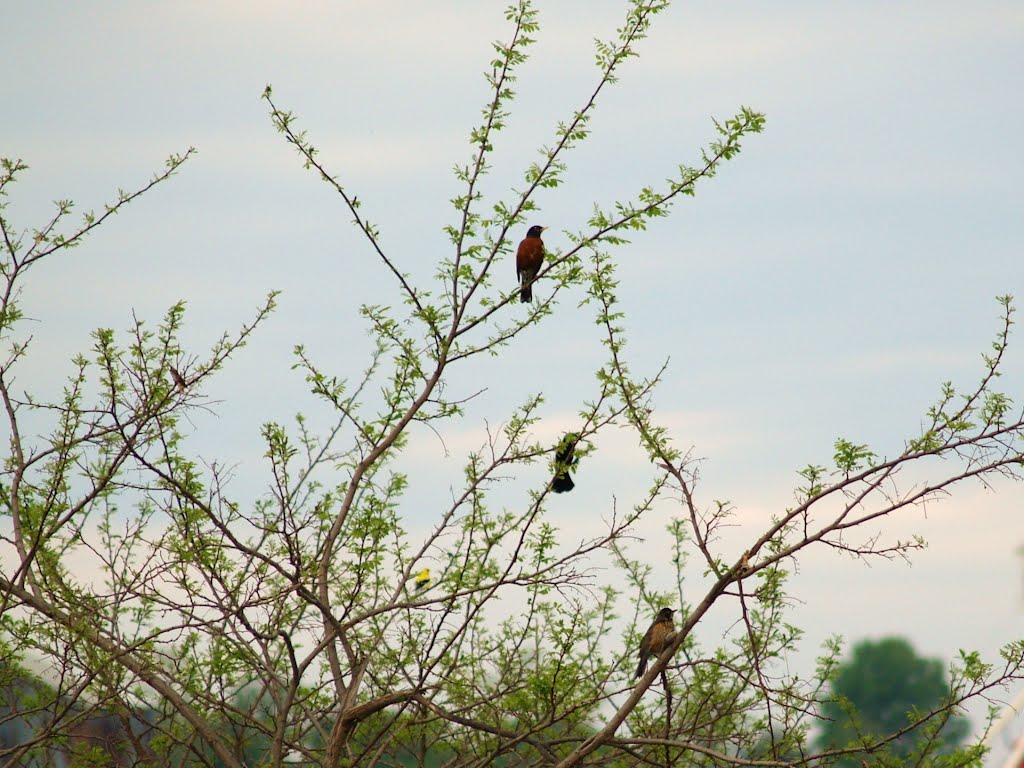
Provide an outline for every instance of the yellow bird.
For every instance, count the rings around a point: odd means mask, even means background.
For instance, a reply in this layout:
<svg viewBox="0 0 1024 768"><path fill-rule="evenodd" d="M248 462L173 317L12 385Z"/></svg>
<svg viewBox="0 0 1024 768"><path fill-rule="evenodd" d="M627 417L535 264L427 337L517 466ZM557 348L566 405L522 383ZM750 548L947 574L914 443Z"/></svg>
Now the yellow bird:
<svg viewBox="0 0 1024 768"><path fill-rule="evenodd" d="M424 568L414 577L415 587L415 593L418 594L426 589L431 584L431 574L429 568Z"/></svg>

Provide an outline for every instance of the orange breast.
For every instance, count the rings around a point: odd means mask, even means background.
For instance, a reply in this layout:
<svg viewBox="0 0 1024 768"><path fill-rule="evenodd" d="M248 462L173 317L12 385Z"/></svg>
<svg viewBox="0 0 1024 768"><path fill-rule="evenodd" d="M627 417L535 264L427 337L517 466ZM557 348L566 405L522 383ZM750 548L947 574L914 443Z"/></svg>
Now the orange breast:
<svg viewBox="0 0 1024 768"><path fill-rule="evenodd" d="M516 262L518 271L526 271L535 272L540 269L544 259L544 248L542 238L532 238L528 237L521 242L518 248Z"/></svg>

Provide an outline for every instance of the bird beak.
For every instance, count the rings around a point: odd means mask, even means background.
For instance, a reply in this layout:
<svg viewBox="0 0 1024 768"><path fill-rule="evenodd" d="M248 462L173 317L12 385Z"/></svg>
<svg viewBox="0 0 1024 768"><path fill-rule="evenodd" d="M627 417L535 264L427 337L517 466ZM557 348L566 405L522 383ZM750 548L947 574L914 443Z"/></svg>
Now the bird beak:
<svg viewBox="0 0 1024 768"><path fill-rule="evenodd" d="M542 226L541 229L542 232L549 228L546 226Z"/></svg>

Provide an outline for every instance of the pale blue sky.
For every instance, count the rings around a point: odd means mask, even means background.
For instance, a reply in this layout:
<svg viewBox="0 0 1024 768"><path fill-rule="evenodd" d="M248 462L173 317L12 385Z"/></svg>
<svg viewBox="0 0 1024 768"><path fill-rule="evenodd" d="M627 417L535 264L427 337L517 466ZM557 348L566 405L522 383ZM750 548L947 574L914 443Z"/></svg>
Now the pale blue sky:
<svg viewBox="0 0 1024 768"><path fill-rule="evenodd" d="M742 155L621 254L621 296L629 321L633 370L652 373L666 356L672 361L656 400L677 441L704 458L701 498L732 500L738 509L735 551L791 500L798 466L828 462L840 434L892 456L948 378L968 386L980 376L980 357L998 328L997 293L1024 296L1020 72L1024 72L1024 5L982 2L678 3L660 17L616 88L600 99L591 141L570 157L568 183L539 197L550 248L565 246L559 231L580 229L595 201L606 204L668 177L679 162L695 162L712 133L710 120L748 105L768 113L767 133L748 140ZM459 191L449 169L469 156L468 133L487 97L483 75L493 39L508 36L500 2L367 3L345 2L7 3L3 6L0 154L23 158L32 168L14 191L8 216L22 227L41 223L51 199L71 197L87 210L146 180L167 155L194 144L200 153L176 179L121 214L81 248L39 268L26 294L37 349L21 375L25 386L59 389L58 374L96 326L127 327L132 310L155 321L174 300L189 300L188 341L198 350L240 322L268 289L284 289L280 310L211 389L219 416L194 418L203 455L236 464L238 486L264 484L258 424L300 411L321 415L290 366L291 345L301 342L339 375L362 370L366 339L354 309L362 302L388 302L390 285L332 192L306 171L270 123L259 93L271 82L279 105L295 111L327 164L360 199L404 270L425 277L447 246L441 227L454 219L448 200ZM1023 634L1021 488L997 486L998 495L970 485L946 502L898 522L899 533L921 532L931 544L912 564L854 564L824 550L800 557L793 621L808 630L803 666L827 635L907 634L923 652L951 658L959 647L986 651ZM552 320L506 354L458 375L451 386L470 392L483 380L490 388L446 438L450 459L426 435L412 444L410 525L430 524L429 503L459 481L462 451L480 446L485 421L497 425L529 390L542 389L548 400L539 436L553 439L571 420L601 358L590 314L569 297ZM519 97L484 189L491 196L516 185L534 152L583 101L595 81L591 39L613 35L623 10L616 0L540 2L542 31L517 86ZM609 439L579 474L577 492L558 501L567 538L581 536L612 504L631 504L648 481L631 438ZM1024 401L1024 341L1016 338L1002 387ZM509 485L510 505L544 474L539 466ZM663 519L652 519L645 530L655 558Z"/></svg>

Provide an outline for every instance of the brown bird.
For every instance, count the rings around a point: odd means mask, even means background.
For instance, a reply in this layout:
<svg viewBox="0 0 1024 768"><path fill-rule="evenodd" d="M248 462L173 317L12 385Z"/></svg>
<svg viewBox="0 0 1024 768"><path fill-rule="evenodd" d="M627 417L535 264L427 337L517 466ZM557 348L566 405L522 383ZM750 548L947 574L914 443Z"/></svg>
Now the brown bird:
<svg viewBox="0 0 1024 768"><path fill-rule="evenodd" d="M648 659L652 656L657 657L663 652L675 630L673 619L674 610L670 608L662 608L642 639L640 645L639 662L634 679L638 679L645 673L648 663Z"/></svg>
<svg viewBox="0 0 1024 768"><path fill-rule="evenodd" d="M555 474L550 488L556 493L570 492L575 486L571 476L570 471L577 463L574 452L580 437L578 433L567 433L562 438L556 450L555 461Z"/></svg>
<svg viewBox="0 0 1024 768"><path fill-rule="evenodd" d="M171 366L170 371L171 376L176 388L180 392L185 392L187 384L183 376L175 367Z"/></svg>
<svg viewBox="0 0 1024 768"><path fill-rule="evenodd" d="M520 302L532 302L532 282L539 272L545 257L544 247L541 235L546 227L534 225L530 227L526 237L520 244L517 251L516 260L517 276L520 283Z"/></svg>

